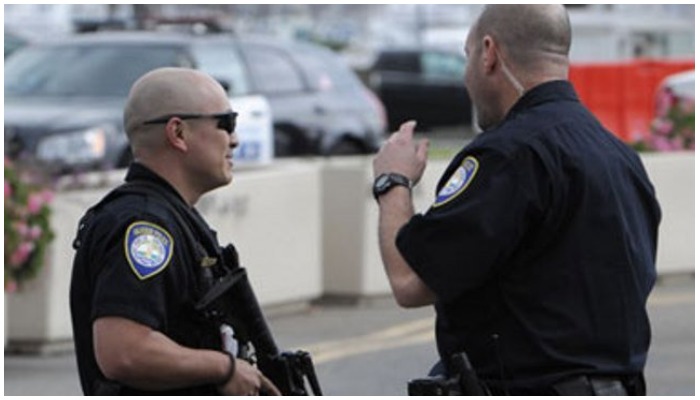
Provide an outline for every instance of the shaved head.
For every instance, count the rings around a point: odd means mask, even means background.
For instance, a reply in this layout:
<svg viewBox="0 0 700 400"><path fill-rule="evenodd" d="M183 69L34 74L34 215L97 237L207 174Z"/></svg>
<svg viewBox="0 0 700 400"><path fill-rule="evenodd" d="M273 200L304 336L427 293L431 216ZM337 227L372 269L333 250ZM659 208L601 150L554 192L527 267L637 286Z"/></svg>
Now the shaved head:
<svg viewBox="0 0 700 400"><path fill-rule="evenodd" d="M568 56L571 44L571 28L567 12L563 5L532 4L514 4L512 5L489 5L485 7L474 28L475 38L479 39L487 35L494 37L503 47L509 58L514 64L526 69L535 68L545 62L568 62Z"/></svg>
<svg viewBox="0 0 700 400"><path fill-rule="evenodd" d="M136 81L132 87L124 111L124 126L135 154L142 148L151 148L158 145L163 140L162 135L157 135L150 133L158 127L143 125L144 121L170 114L187 113L206 113L211 101L226 96L222 86L215 80L203 72L182 68L160 68L147 73Z"/></svg>

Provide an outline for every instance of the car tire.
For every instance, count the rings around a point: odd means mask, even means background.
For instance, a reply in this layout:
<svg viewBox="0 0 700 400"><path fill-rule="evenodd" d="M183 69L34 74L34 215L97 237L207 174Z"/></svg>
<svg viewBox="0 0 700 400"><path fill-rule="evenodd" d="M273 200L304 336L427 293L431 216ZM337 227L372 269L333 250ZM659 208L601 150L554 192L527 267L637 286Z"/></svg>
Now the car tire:
<svg viewBox="0 0 700 400"><path fill-rule="evenodd" d="M365 147L359 142L355 140L347 138L345 138L332 145L327 155L334 156L356 155L365 153Z"/></svg>
<svg viewBox="0 0 700 400"><path fill-rule="evenodd" d="M285 131L278 129L274 129L274 157L288 157L294 155L294 139L291 134Z"/></svg>

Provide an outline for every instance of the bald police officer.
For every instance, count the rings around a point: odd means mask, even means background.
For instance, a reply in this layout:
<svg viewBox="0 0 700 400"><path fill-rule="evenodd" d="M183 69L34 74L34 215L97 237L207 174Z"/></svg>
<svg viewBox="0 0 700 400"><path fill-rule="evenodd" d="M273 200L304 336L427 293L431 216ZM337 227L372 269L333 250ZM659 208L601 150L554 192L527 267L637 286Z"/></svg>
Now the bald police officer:
<svg viewBox="0 0 700 400"><path fill-rule="evenodd" d="M483 385L493 394L644 394L643 371L650 343L650 329L645 304L655 280L655 260L660 209L652 186L637 154L607 131L580 102L571 84L567 81L571 30L566 9L559 5L487 5L468 35L465 48L469 60L465 80L484 132L457 154L437 184L434 204L422 215L414 212L410 188L420 180L426 165L428 142L413 140L414 122L407 122L387 141L374 160L375 183L374 192L380 206L379 241L384 266L396 300L403 307L435 305L437 344L441 360L434 372L444 371L450 356L466 351Z"/></svg>
<svg viewBox="0 0 700 400"><path fill-rule="evenodd" d="M209 394L254 395L263 390L269 393L278 393L274 385L253 366L222 351L219 329L196 313L193 306L206 289L200 277L201 268L220 261L220 247L214 233L193 207L203 194L232 182L232 153L238 142L235 132L236 113L231 110L228 98L220 84L204 73L188 69L164 68L147 73L132 86L124 113L125 127L135 159L128 171L125 183L88 211L81 221L74 245L76 249L71 286L70 299L75 346L82 388L85 394L177 394L194 395Z"/></svg>

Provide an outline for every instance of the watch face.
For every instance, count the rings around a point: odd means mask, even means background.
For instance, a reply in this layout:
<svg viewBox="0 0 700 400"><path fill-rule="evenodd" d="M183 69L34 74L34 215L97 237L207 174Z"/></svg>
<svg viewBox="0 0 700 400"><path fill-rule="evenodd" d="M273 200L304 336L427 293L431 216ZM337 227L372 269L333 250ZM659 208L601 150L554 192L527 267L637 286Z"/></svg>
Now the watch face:
<svg viewBox="0 0 700 400"><path fill-rule="evenodd" d="M383 189L389 184L389 180L390 180L388 175L381 175L378 179L376 185L377 188L379 189Z"/></svg>

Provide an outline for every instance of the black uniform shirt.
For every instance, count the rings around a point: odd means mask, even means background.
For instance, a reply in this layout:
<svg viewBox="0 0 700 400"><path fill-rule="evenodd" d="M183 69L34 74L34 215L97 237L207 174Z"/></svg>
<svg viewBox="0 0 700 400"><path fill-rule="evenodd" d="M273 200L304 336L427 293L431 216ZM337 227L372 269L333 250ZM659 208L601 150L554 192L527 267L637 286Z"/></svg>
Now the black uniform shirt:
<svg viewBox="0 0 700 400"><path fill-rule="evenodd" d="M77 240L79 244L74 261L70 298L76 352L83 391L87 394L112 393L117 390L122 394L138 394L143 392L107 381L97 365L93 348L92 329L93 322L100 317L116 316L135 321L162 333L181 345L194 348L220 348L218 329L210 325L194 312L193 305L200 296L198 269L201 264L195 262L201 257L173 214L176 209L167 206L163 199L143 194L125 194L102 203L82 221L84 232L79 232ZM146 181L183 207L189 207L175 190L164 180L142 165L133 163L126 177L127 182ZM216 388L212 385L168 392L174 394L216 394ZM210 238L198 238L209 253L216 253L216 234L210 231ZM189 219L188 223L206 223Z"/></svg>
<svg viewBox="0 0 700 400"><path fill-rule="evenodd" d="M543 387L557 379L576 374L628 374L642 371L650 342L650 328L644 304L655 280L656 242L660 211L653 189L637 154L606 131L578 100L572 86L563 80L539 85L520 99L499 126L478 136L456 156L439 182L435 204L423 215L416 215L400 230L396 245L409 264L436 294L436 332L440 357L446 362L451 354L466 350L481 379L506 382L513 387Z"/></svg>

